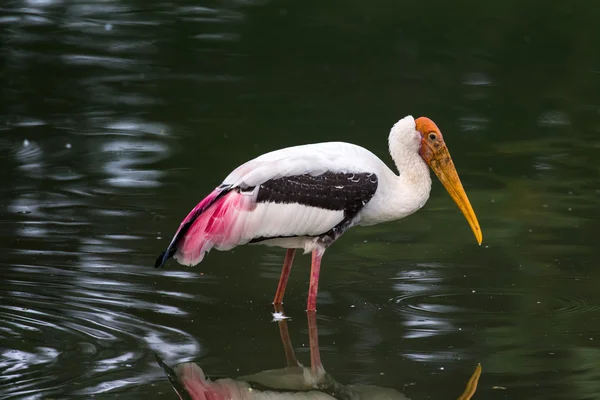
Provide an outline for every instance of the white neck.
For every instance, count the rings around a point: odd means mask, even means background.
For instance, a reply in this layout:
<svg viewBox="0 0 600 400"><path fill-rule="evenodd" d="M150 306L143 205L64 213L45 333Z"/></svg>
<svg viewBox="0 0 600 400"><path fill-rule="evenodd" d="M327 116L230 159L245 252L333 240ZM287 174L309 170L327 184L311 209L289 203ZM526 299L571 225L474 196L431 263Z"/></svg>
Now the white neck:
<svg viewBox="0 0 600 400"><path fill-rule="evenodd" d="M419 153L421 138L420 133L416 131L414 120L410 115L397 122L392 129L389 136L389 151L399 173L393 188L395 206L393 207L398 219L413 213L422 207L429 197L432 183L429 168Z"/></svg>
<svg viewBox="0 0 600 400"><path fill-rule="evenodd" d="M431 186L431 178L428 166L419 154L421 135L416 129L415 122L411 116L407 116L396 123L389 134L389 150L399 172L399 177L382 163L383 167L380 177L381 179L379 188L375 196L361 212L360 225L371 225L403 218L419 210L425 203L429 197Z"/></svg>

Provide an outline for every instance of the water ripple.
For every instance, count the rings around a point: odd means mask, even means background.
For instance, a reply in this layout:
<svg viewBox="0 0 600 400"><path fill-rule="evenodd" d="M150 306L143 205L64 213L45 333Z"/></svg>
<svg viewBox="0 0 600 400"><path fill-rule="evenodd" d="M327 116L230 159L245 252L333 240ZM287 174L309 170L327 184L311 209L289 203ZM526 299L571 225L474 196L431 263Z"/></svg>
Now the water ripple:
<svg viewBox="0 0 600 400"><path fill-rule="evenodd" d="M71 271L53 268L46 283L41 289L38 282L30 279L43 272L36 266L25 265L18 268L9 268L7 280L0 285L0 338L9 349L0 353L0 382L8 388L6 395L25 394L34 383L47 387L59 386L67 380L93 380L109 371L129 366L136 377L145 367L145 360L152 351L159 351L176 359L191 354L198 354L201 348L200 344L184 331L151 322L134 315L129 310L146 310L153 313L185 316L185 312L175 307L141 299L153 291L142 285L134 286L104 277L96 278L92 276L82 279L83 271ZM89 367L79 371L55 371L42 382L37 378L50 365L65 358L85 359ZM26 342L21 342L21 338L28 338ZM128 382L124 377L122 383Z"/></svg>

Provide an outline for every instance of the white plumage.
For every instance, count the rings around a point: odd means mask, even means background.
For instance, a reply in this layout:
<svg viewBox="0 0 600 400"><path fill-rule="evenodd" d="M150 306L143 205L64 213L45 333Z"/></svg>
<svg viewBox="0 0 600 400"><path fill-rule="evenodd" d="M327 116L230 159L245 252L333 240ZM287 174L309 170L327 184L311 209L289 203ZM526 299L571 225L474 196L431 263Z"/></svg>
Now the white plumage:
<svg viewBox="0 0 600 400"><path fill-rule="evenodd" d="M280 237L295 236L294 238L287 238L289 244L295 244L290 248L304 248L306 252L311 251L314 244L312 236L321 234L328 231L340 223L344 217L343 211L335 210L330 210L298 204L261 203L256 205L255 209L251 211L240 213L236 222L244 225L243 235L240 239L241 244L247 243L254 238L267 237L273 237L277 239L260 241L255 244L271 245L278 246L277 241Z"/></svg>

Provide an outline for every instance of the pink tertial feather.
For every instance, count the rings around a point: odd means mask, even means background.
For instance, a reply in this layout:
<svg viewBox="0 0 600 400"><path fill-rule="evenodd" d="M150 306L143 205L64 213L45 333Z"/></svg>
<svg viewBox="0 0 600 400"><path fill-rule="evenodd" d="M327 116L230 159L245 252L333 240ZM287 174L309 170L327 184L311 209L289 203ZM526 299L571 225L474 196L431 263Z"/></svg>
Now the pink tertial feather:
<svg viewBox="0 0 600 400"><path fill-rule="evenodd" d="M211 205L199 214L190 213L184 221L191 222L191 226L178 240L174 257L179 262L184 265L194 265L202 261L204 255L214 247L220 250L227 250L244 242L243 234L245 225L243 216L243 212L252 210L254 206L251 195L241 193L237 191L231 191L219 197L219 193L213 192L196 207L201 209L201 205L212 201Z"/></svg>

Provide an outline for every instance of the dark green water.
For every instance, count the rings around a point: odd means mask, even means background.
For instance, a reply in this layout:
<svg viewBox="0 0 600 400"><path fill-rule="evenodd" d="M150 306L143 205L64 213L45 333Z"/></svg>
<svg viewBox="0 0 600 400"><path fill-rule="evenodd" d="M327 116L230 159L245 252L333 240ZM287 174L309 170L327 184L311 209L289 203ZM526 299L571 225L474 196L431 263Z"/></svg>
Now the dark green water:
<svg viewBox="0 0 600 400"><path fill-rule="evenodd" d="M393 123L407 114L429 116L440 126L482 227L485 242L479 247L461 214L436 179L428 205L402 222L351 230L328 251L323 261L317 318L323 365L338 382L392 388L412 399L456 399L478 362L484 368L475 399L600 399L600 270L598 266L600 151L600 5L593 2L533 1L455 2L437 1L242 1L180 2L31 0L1 3L0 128L0 399L82 398L176 399L154 357L155 351L170 365L193 360L212 378L233 377L286 366L271 305L285 251L266 247L242 247L226 253L211 252L201 264L190 269L172 262L163 270L153 269L154 262L187 212L237 165L264 152L286 146L316 141L343 140L366 146L391 165L386 137ZM293 345L301 362L309 364L306 309L309 256L296 259L285 301Z"/></svg>

